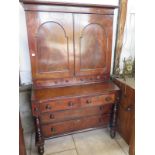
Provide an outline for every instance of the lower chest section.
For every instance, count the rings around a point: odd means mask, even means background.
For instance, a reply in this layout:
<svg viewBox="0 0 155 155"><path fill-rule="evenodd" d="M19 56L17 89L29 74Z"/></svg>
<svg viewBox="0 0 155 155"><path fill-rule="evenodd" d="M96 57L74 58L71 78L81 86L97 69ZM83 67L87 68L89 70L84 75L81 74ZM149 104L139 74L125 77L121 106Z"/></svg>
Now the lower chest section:
<svg viewBox="0 0 155 155"><path fill-rule="evenodd" d="M68 133L85 129L99 127L107 127L110 123L111 118L113 110L113 106L115 102L117 97L117 93L115 92L110 92L112 93L106 92L108 93L98 94L85 95L81 94L80 96L76 96L66 97L54 99L48 101L40 102L32 102L32 110L33 114L35 117L39 117L41 126L41 130L44 137L47 138L54 136Z"/></svg>

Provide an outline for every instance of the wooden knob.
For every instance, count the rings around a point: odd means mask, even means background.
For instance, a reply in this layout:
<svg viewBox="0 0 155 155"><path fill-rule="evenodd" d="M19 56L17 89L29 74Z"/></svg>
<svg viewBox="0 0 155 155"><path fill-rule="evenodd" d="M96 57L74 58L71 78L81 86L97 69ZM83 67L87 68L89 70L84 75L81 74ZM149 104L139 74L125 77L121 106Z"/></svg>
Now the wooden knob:
<svg viewBox="0 0 155 155"><path fill-rule="evenodd" d="M36 112L38 112L38 108L35 107L34 110Z"/></svg>
<svg viewBox="0 0 155 155"><path fill-rule="evenodd" d="M98 74L97 79L100 79L100 76Z"/></svg>
<svg viewBox="0 0 155 155"><path fill-rule="evenodd" d="M46 107L47 110L50 110L52 107L51 106L47 104Z"/></svg>
<svg viewBox="0 0 155 155"><path fill-rule="evenodd" d="M87 104L91 104L91 100L87 100L86 102Z"/></svg>
<svg viewBox="0 0 155 155"><path fill-rule="evenodd" d="M49 117L51 118L49 119L54 119L54 115L52 114L51 113Z"/></svg>
<svg viewBox="0 0 155 155"><path fill-rule="evenodd" d="M131 111L131 107L127 107L126 110L127 111Z"/></svg>
<svg viewBox="0 0 155 155"><path fill-rule="evenodd" d="M105 98L106 101L111 101L112 99L112 98L108 96L108 97Z"/></svg>
<svg viewBox="0 0 155 155"><path fill-rule="evenodd" d="M52 134L53 133L57 132L56 131L56 130L53 126L51 129Z"/></svg>
<svg viewBox="0 0 155 155"><path fill-rule="evenodd" d="M68 106L73 106L74 104L71 100L69 103L68 101Z"/></svg>

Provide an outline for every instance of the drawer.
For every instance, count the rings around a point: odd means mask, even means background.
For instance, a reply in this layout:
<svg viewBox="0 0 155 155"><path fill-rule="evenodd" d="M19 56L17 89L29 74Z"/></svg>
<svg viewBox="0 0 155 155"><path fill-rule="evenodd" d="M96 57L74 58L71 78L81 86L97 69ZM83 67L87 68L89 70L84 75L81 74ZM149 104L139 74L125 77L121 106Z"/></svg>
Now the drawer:
<svg viewBox="0 0 155 155"><path fill-rule="evenodd" d="M72 109L80 107L80 105L76 98L70 98L68 99L58 100L44 103L40 103L39 106L40 113L41 112L49 112L61 110Z"/></svg>
<svg viewBox="0 0 155 155"><path fill-rule="evenodd" d="M110 104L102 106L89 107L78 109L69 110L65 110L60 112L52 112L41 114L40 119L41 119L41 123L43 124L45 123L49 123L67 120L73 119L81 117L85 117L99 114L107 114L111 113L112 105L113 104Z"/></svg>
<svg viewBox="0 0 155 155"><path fill-rule="evenodd" d="M42 132L44 137L46 138L56 135L60 134L64 134L70 132L81 130L83 129L96 127L101 126L107 126L109 124L110 116L111 115L96 115L98 116L93 116L85 118L78 119L67 121L62 122L58 123L54 123L46 125L42 125Z"/></svg>
<svg viewBox="0 0 155 155"><path fill-rule="evenodd" d="M87 97L81 98L80 103L81 101L81 105L84 107L91 106L101 105L110 103L114 103L115 99L115 94L106 94L104 95L99 95L91 97Z"/></svg>

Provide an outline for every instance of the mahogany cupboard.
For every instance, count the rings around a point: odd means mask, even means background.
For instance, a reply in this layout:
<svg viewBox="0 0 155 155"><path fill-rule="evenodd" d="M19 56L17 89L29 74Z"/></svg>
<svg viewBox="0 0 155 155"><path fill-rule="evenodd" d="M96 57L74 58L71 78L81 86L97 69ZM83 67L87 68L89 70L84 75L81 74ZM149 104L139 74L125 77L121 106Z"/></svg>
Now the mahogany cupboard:
<svg viewBox="0 0 155 155"><path fill-rule="evenodd" d="M110 126L111 130L110 132L112 139L115 135L115 132L117 107L119 99L119 88L114 83L110 81L111 54L112 44L113 12L116 6L92 5L85 4L57 3L44 0L23 0L23 4L26 14L29 47L31 62L33 83L32 98L32 112L34 117L36 129L36 142L40 154L44 154L44 140L48 138L71 133L84 129L100 127L106 127Z"/></svg>

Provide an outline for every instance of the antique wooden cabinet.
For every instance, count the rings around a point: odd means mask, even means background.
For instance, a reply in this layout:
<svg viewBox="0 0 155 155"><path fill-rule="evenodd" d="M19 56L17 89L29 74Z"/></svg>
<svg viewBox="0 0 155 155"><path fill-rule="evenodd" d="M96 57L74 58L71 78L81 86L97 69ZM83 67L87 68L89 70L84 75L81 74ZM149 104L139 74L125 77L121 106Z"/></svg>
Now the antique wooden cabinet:
<svg viewBox="0 0 155 155"><path fill-rule="evenodd" d="M110 70L111 62L112 40L113 18L113 13L116 6L109 6L99 5L56 3L44 0L23 0L23 4L26 14L29 47L31 62L33 83L32 98L32 112L34 117L36 128L36 142L40 154L44 154L44 139L70 133L84 129L100 127L106 127L110 126L111 130L111 137L115 137L116 115L119 98L119 88L114 83L110 81Z"/></svg>

